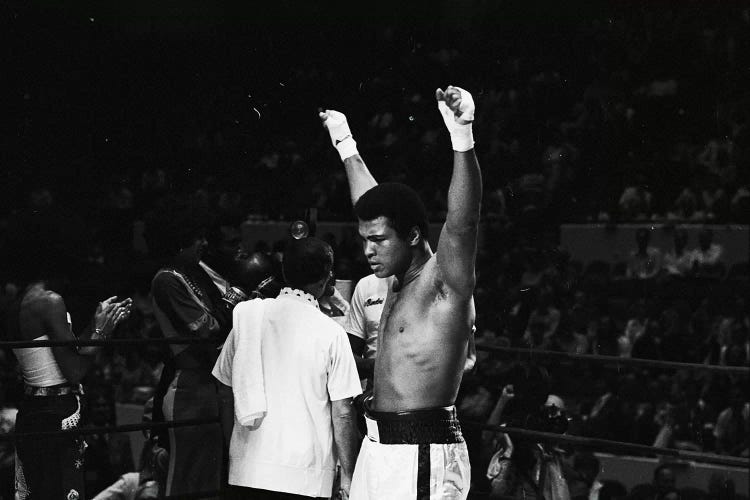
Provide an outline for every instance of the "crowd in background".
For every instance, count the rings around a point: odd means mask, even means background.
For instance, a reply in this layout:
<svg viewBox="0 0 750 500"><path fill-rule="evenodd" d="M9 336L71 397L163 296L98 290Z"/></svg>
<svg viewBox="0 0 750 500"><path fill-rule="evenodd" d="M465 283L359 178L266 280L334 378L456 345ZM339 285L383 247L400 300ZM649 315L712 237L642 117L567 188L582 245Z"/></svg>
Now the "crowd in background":
<svg viewBox="0 0 750 500"><path fill-rule="evenodd" d="M434 221L443 218L450 167L430 85L458 75L477 100L476 143L484 178L483 242L478 261L476 344L731 366L748 366L750 355L747 266L726 267L709 230L698 241L686 242L678 223L750 223L750 83L742 54L750 53L750 8L732 5L704 10L694 2L680 8L641 5L549 20L532 18L501 3L475 1L462 15L465 26L443 20L420 25L392 19L367 31L359 43L324 30L302 29L284 48L271 30L245 35L230 31L232 68L206 63L219 42L198 47L184 40L170 43L197 49L192 56L205 63L198 72L180 60L163 62L179 84L154 76L156 56L139 66L115 43L81 49L84 56L97 57L114 48L114 62L100 62L101 76L81 63L83 95L70 95L71 81L52 86L53 70L34 69L41 78L12 80L9 128L0 137L5 173L0 214L0 248L7 267L21 259L32 262L52 251L69 265L71 280L66 302L73 318L88 316L100 296L132 296L134 311L117 337L159 338L151 304L150 281L159 265L140 236L163 196L176 194L196 201L222 223L238 227L246 219L295 220L314 207L322 220L352 220L345 175L316 118L318 105L347 112L363 156L378 179L406 182L419 191ZM750 413L744 377L706 371L614 366L539 358L532 359L551 372L550 391L563 399L572 434L747 457ZM159 378L166 350L161 345L105 348L87 380L90 425L115 424L115 403L145 404ZM581 262L558 249L561 221L654 221L674 222L674 248L662 253L648 246L648 230L640 231L628 258L619 263ZM475 372L465 377L458 405L464 419L486 422L517 361L480 350ZM90 440L90 489L96 492L135 467L125 442L113 435ZM11 350L0 349L0 429L7 432L22 389ZM324 234L336 251L337 277L357 280L368 272L355 234L340 239ZM367 64L348 51L336 67L331 55L318 50L329 36L341 43L377 47ZM487 463L481 436L467 432L477 478ZM7 304L18 292L7 269L0 271L0 302ZM6 479L12 457L6 441L0 441L0 468ZM250 249L280 255L284 241L265 241ZM256 74L252 68L270 63L274 49L286 64ZM91 90L103 86L118 98L111 100ZM81 110L89 98L96 104L91 116ZM77 41L104 36L91 30ZM450 11L452 2L438 2L438 9Z"/></svg>

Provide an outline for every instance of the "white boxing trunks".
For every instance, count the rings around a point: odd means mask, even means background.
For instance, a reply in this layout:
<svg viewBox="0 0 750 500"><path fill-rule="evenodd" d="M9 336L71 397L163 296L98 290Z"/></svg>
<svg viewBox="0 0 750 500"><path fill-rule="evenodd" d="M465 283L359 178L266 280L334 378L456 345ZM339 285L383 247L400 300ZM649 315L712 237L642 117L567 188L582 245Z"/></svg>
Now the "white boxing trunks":
<svg viewBox="0 0 750 500"><path fill-rule="evenodd" d="M467 448L462 436L455 408L450 407L394 413L369 411L365 402L367 433L358 457L350 491L350 500L412 500L467 499L470 485L470 466Z"/></svg>

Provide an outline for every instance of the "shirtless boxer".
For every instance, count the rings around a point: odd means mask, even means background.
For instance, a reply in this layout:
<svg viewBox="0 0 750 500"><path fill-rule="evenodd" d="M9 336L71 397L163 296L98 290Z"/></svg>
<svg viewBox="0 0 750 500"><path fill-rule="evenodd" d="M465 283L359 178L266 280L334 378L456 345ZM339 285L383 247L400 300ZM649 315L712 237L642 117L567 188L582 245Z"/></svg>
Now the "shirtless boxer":
<svg viewBox="0 0 750 500"><path fill-rule="evenodd" d="M435 255L427 242L427 213L416 193L402 184L389 183L378 185L367 169L357 149L344 115L330 109L319 114L345 165L353 197L358 197L355 209L366 256L375 275L381 277L394 276L381 316L378 351L375 363L373 397L366 403L368 431L357 461L350 496L354 500L366 499L467 498L471 474L467 449L461 433L454 406L463 371L469 337L475 314L472 294L475 284L475 260L481 197L481 175L473 147L472 127L474 104L471 95L457 86L435 91L439 109L449 131L454 151L454 167L448 194L448 212Z"/></svg>

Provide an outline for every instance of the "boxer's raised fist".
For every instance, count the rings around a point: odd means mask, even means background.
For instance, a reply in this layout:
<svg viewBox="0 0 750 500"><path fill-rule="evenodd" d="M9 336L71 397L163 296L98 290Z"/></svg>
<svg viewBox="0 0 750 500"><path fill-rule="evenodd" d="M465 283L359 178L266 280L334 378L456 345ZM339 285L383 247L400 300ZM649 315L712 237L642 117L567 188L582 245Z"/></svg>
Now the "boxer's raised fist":
<svg viewBox="0 0 750 500"><path fill-rule="evenodd" d="M450 134L454 151L464 152L473 148L474 144L472 128L472 123L474 119L475 104L473 98L469 92L459 87L449 86L444 90L440 89L436 89L436 96L438 107L447 128Z"/></svg>
<svg viewBox="0 0 750 500"><path fill-rule="evenodd" d="M320 110L319 116L324 126L329 133L332 143L339 153L341 157L342 161L358 153L356 146L356 142L353 138L345 115L339 111L331 110Z"/></svg>
<svg viewBox="0 0 750 500"><path fill-rule="evenodd" d="M473 122L474 118L475 105L471 94L467 91L458 87L452 86L448 86L444 91L440 89L436 89L436 97L441 113L446 121L446 125L450 126L448 118L453 118L453 121L461 125L467 125Z"/></svg>

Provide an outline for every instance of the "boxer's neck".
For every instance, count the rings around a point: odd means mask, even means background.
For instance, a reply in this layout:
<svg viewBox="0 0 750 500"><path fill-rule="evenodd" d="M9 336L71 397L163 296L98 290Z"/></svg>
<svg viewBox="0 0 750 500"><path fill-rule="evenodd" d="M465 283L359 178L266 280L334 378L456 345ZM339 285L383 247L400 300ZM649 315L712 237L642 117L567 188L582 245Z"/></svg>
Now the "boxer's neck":
<svg viewBox="0 0 750 500"><path fill-rule="evenodd" d="M432 256L432 253L428 245L425 252L419 252L412 261L409 267L403 275L396 275L392 288L394 292L399 292L405 286L416 279L420 275L422 270L427 262Z"/></svg>

